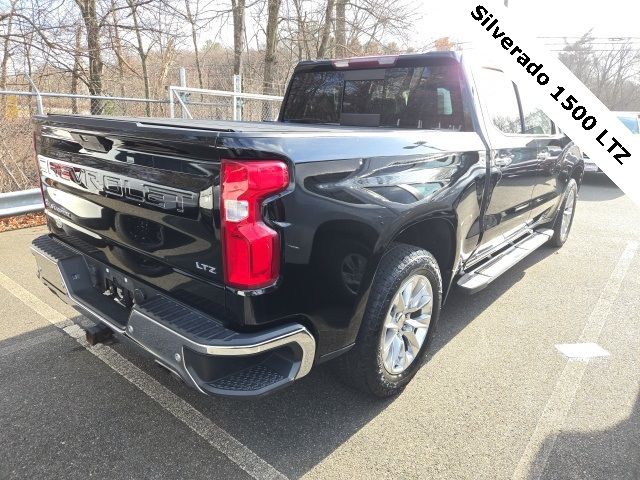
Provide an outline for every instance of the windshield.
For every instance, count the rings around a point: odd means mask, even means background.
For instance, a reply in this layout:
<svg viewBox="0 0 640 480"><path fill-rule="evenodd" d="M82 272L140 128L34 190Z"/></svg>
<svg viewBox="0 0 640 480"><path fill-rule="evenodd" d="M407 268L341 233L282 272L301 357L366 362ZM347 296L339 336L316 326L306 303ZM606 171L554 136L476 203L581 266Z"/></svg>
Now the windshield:
<svg viewBox="0 0 640 480"><path fill-rule="evenodd" d="M636 134L640 134L640 126L639 121L640 123L639 117L635 116L619 116L619 118L622 122L632 133Z"/></svg>
<svg viewBox="0 0 640 480"><path fill-rule="evenodd" d="M397 68L333 71L299 72L293 76L283 115L283 122L294 122L358 126L431 129L470 130L468 118L465 114L461 92L459 68L456 64Z"/></svg>

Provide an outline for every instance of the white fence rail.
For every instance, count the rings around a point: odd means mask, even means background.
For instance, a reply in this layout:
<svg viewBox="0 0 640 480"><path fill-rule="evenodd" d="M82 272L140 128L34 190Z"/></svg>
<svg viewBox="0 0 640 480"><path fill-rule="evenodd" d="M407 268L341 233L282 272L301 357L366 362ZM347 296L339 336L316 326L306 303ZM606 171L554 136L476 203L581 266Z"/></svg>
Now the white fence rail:
<svg viewBox="0 0 640 480"><path fill-rule="evenodd" d="M0 194L0 218L2 218L34 212L42 211L44 208L41 192L39 188Z"/></svg>
<svg viewBox="0 0 640 480"><path fill-rule="evenodd" d="M19 96L32 96L46 98L70 98L90 100L92 99L116 101L150 103L167 103L167 100L161 99L150 99L130 97L110 96L104 95L100 96L96 95L74 94L65 93L47 92L15 91L13 90L0 90L0 95ZM43 108L46 114L46 108Z"/></svg>
<svg viewBox="0 0 640 480"><path fill-rule="evenodd" d="M193 106L208 107L216 107L222 110L227 109L231 109L231 119L235 121L254 118L245 118L245 108L247 101L254 100L261 102L259 114L259 120L276 120L283 97L279 96L268 95L205 89L177 86L169 86L169 110L171 119L176 117L176 105L181 106L183 117L192 119L195 118L192 112ZM207 96L218 97L224 99L228 99L231 103L217 102L192 101L190 97L195 94L203 97ZM256 115L249 115L252 117L258 116Z"/></svg>

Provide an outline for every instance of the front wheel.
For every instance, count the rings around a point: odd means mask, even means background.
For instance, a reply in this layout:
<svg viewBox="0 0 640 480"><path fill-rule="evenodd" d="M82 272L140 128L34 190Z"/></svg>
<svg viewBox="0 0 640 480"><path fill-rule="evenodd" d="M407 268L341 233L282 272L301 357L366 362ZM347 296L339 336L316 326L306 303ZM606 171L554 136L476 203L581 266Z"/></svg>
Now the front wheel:
<svg viewBox="0 0 640 480"><path fill-rule="evenodd" d="M553 235L549 241L549 245L557 247L562 247L567 240L573 222L577 201L577 184L574 179L570 179L565 189L564 197L561 204L555 221L553 225Z"/></svg>
<svg viewBox="0 0 640 480"><path fill-rule="evenodd" d="M422 362L439 316L442 297L442 280L436 260L428 251L408 245L395 245L382 259L372 286L355 347L335 361L339 374L345 382L367 393L380 397L386 397L400 393L417 372Z"/></svg>

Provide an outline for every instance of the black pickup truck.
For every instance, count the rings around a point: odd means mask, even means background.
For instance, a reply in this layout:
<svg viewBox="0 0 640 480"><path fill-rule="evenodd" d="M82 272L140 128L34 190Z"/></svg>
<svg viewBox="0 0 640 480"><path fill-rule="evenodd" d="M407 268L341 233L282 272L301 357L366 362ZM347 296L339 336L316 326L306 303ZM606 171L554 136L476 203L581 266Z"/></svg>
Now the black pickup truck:
<svg viewBox="0 0 640 480"><path fill-rule="evenodd" d="M276 390L306 375L317 364L331 360L338 374L354 386L379 397L399 393L420 367L449 291L455 286L474 294L541 245L562 246L570 230L584 168L581 151L498 70L451 51L421 54L301 62L294 71L277 122L254 122L49 115L36 117L36 150L50 233L32 241L39 277L52 291L86 315L149 352L157 361L201 393L249 397Z"/></svg>

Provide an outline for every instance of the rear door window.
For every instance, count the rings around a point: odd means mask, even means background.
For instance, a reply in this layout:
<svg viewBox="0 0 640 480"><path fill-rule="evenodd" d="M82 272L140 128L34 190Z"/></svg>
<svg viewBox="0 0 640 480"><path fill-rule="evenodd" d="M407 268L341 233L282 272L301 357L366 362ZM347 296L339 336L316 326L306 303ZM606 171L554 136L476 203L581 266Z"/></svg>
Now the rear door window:
<svg viewBox="0 0 640 480"><path fill-rule="evenodd" d="M519 103L514 84L505 75L502 71L489 68L482 68L478 70L478 74L476 79L479 84L483 99L489 110L490 117L493 124L500 130L505 133L512 134L518 134L522 133L522 126Z"/></svg>
<svg viewBox="0 0 640 480"><path fill-rule="evenodd" d="M521 92L520 97L522 106L524 126L524 133L530 135L549 135L553 134L554 128L553 122L551 120L539 107L534 104L526 97Z"/></svg>

